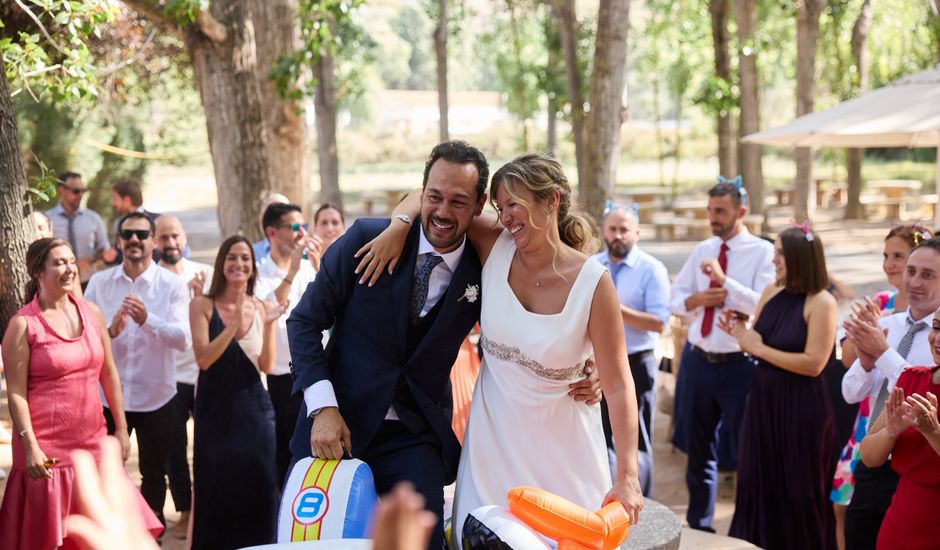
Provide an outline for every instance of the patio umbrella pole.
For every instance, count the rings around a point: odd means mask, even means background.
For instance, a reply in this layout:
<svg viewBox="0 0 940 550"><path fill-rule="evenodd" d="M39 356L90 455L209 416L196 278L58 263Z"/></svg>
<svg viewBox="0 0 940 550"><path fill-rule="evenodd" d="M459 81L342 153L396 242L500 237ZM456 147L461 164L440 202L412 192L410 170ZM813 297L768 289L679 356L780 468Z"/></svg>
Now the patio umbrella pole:
<svg viewBox="0 0 940 550"><path fill-rule="evenodd" d="M940 226L940 129L937 132L937 143L936 154L937 160L936 165L935 186L935 192L938 197L938 202L935 208L935 212L933 228L935 232Z"/></svg>

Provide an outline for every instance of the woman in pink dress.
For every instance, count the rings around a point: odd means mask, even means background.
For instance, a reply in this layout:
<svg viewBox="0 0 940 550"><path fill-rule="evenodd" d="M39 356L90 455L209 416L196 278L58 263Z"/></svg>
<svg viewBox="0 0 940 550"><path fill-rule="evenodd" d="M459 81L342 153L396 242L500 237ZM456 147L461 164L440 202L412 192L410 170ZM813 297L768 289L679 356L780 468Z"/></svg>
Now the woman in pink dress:
<svg viewBox="0 0 940 550"><path fill-rule="evenodd" d="M75 510L74 475L70 454L73 450L83 449L100 458L100 443L107 433L98 388L99 382L114 415L125 461L130 450L119 380L111 355L107 326L100 311L95 305L73 296L72 290L79 287L78 272L74 255L68 243L60 239L44 238L30 244L26 257L30 279L26 289L27 304L11 320L3 338L2 350L11 416L17 437L13 440L13 463L0 510L0 549L23 550L78 547L68 536L65 519ZM138 492L140 509L148 529L155 535L163 529Z"/></svg>

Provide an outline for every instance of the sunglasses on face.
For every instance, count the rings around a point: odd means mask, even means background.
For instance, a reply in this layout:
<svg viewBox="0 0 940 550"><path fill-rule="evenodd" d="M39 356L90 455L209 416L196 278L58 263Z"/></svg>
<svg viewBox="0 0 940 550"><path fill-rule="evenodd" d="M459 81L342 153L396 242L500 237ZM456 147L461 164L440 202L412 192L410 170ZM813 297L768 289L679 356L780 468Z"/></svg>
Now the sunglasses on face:
<svg viewBox="0 0 940 550"><path fill-rule="evenodd" d="M303 230L305 233L309 228L309 224L305 223L301 224L297 223L290 224L285 224L280 227L289 227L291 232L297 232Z"/></svg>
<svg viewBox="0 0 940 550"><path fill-rule="evenodd" d="M121 239L128 241L130 240L135 236L141 241L145 240L149 238L151 234L149 230L139 230L125 229L120 232Z"/></svg>
<svg viewBox="0 0 940 550"><path fill-rule="evenodd" d="M86 188L77 188L65 187L68 191L75 195L80 195L84 194L87 190Z"/></svg>

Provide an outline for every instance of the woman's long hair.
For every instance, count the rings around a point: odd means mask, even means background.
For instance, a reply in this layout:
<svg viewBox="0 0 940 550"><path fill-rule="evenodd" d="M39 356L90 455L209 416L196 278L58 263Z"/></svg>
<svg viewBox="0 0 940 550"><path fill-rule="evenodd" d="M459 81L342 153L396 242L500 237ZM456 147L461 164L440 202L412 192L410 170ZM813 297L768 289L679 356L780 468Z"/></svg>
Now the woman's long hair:
<svg viewBox="0 0 940 550"><path fill-rule="evenodd" d="M26 255L26 262L27 272L30 278L25 286L24 297L25 302L30 302L39 291L39 278L45 269L45 265L52 250L62 246L68 247L71 251L71 246L67 241L57 238L51 237L38 239L29 245Z"/></svg>
<svg viewBox="0 0 940 550"><path fill-rule="evenodd" d="M236 235L228 238L221 244L216 258L214 264L214 269L209 291L205 294L208 298L213 299L217 298L225 289L227 284L224 274L224 264L227 256L234 245L238 243L242 243L246 244L250 252L252 267L252 273L248 280L246 292L249 296L254 296L254 287L257 277L256 261L253 248L251 242L245 237L241 235Z"/></svg>

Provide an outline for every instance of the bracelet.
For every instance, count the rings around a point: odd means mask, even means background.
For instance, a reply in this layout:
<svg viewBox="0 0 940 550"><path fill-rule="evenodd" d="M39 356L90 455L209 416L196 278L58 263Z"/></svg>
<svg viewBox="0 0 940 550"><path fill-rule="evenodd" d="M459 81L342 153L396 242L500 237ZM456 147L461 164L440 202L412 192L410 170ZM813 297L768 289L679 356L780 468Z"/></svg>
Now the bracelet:
<svg viewBox="0 0 940 550"><path fill-rule="evenodd" d="M34 433L32 429L27 428L20 431L19 434L20 439L24 438L26 434L30 433Z"/></svg>
<svg viewBox="0 0 940 550"><path fill-rule="evenodd" d="M282 282L289 284L289 285L292 284L293 280L294 279L289 279L285 277L283 279L282 277Z"/></svg>

